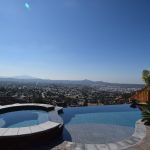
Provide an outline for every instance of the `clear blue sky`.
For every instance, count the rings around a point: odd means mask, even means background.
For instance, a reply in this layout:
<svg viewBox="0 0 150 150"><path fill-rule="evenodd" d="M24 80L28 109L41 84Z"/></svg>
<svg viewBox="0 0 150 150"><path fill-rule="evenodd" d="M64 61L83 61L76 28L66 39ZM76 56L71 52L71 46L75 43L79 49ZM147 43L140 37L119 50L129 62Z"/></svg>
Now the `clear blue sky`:
<svg viewBox="0 0 150 150"><path fill-rule="evenodd" d="M0 76L32 75L30 76L52 79L72 79L76 80L81 79L99 80L111 82L132 83L142 83L141 76L142 69L150 69L150 0L25 0L1 0L0 3Z"/></svg>

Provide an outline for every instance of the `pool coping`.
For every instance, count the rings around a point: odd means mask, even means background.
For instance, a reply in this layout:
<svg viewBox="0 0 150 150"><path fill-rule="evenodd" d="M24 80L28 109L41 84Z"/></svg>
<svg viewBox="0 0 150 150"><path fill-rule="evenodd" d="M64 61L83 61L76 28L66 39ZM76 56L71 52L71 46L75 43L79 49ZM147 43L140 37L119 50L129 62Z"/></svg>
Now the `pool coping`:
<svg viewBox="0 0 150 150"><path fill-rule="evenodd" d="M65 150L77 150L75 149L82 150L121 150L126 149L130 147L134 146L141 143L146 136L146 128L144 124L145 123L140 120L138 120L135 124L135 130L133 134L131 135L133 136L128 137L128 138L118 142L113 143L101 144L87 144L77 143L73 142L65 141L64 142L62 145L67 149Z"/></svg>
<svg viewBox="0 0 150 150"><path fill-rule="evenodd" d="M19 137L32 135L37 134L44 133L42 132L50 131L54 129L61 129L63 127L63 123L57 123L52 121L49 121L42 123L38 125L29 126L27 127L11 128L0 128L0 139L7 138L15 138ZM55 107L53 105L43 104L28 103L26 104L17 104L1 106L0 109L0 113L3 113L20 110L36 109L40 110L49 111L55 110Z"/></svg>
<svg viewBox="0 0 150 150"><path fill-rule="evenodd" d="M46 104L30 103L26 103L22 104L17 103L17 104L8 105L2 106L0 108L0 113L4 113L14 111L21 110L34 109L38 110L51 111L55 109L56 108L52 105Z"/></svg>
<svg viewBox="0 0 150 150"><path fill-rule="evenodd" d="M44 132L49 130L53 130L55 128L61 128L61 124L60 123L50 122L52 121L48 121L41 124L32 126L25 127L15 128L0 128L0 140L1 138L12 137L17 137L22 136L31 135Z"/></svg>

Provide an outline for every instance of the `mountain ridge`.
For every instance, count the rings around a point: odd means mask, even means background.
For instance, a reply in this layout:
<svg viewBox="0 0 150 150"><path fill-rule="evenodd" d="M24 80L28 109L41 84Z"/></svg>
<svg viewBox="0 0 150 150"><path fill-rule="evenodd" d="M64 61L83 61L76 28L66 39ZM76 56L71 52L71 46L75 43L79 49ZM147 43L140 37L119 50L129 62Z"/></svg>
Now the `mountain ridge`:
<svg viewBox="0 0 150 150"><path fill-rule="evenodd" d="M23 76L6 77L0 77L0 81L11 81L16 82L14 81L19 82L17 81L22 82L37 82L41 83L56 84L64 84L77 85L92 86L112 86L127 87L137 87L141 88L144 87L144 84L140 84L120 83L113 83L101 81L94 81L86 79L82 80L59 80L43 79L34 77L26 75L21 75Z"/></svg>

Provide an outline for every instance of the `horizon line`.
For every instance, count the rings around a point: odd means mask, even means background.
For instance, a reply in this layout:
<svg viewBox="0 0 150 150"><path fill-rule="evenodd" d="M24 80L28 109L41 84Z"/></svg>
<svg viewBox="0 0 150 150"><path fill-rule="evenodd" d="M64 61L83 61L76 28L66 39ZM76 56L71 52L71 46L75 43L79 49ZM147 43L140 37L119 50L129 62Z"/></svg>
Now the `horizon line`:
<svg viewBox="0 0 150 150"><path fill-rule="evenodd" d="M86 81L84 80L95 82L101 82L115 84L136 84L139 85L137 84L144 85L144 81L143 83L131 83L125 82L127 83L121 82L111 82L99 80L93 80L84 78L86 79L52 79L46 78L36 77L28 75L17 75L15 76L0 76L0 78L3 78L8 79L6 78L21 80L37 80L35 79L44 80L61 81Z"/></svg>

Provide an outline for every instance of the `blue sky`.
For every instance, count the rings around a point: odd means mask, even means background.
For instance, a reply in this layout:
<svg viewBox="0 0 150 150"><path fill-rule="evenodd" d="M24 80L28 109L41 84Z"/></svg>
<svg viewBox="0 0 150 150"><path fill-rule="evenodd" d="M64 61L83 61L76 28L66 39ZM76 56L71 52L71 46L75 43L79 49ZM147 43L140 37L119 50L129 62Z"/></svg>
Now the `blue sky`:
<svg viewBox="0 0 150 150"><path fill-rule="evenodd" d="M77 80L84 79L97 80L122 83L142 83L141 76L142 69L150 69L150 0L25 0L1 0L0 7L0 76L32 75L32 76L50 79L69 79ZM24 7L28 5L30 7Z"/></svg>

